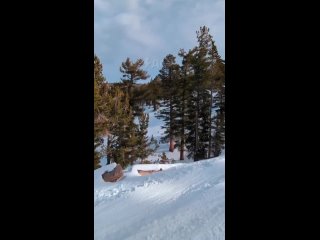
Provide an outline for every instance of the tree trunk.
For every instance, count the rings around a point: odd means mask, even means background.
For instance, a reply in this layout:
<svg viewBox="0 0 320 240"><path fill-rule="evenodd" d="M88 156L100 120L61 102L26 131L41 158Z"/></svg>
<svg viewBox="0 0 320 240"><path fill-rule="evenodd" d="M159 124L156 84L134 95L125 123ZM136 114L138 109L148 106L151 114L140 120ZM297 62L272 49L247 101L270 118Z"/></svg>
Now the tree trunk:
<svg viewBox="0 0 320 240"><path fill-rule="evenodd" d="M198 161L198 131L199 123L198 119L199 107L199 92L197 91L196 105L196 109L195 124L195 148L194 161Z"/></svg>
<svg viewBox="0 0 320 240"><path fill-rule="evenodd" d="M181 130L181 134L180 139L181 137L180 152L180 160L184 160L184 155L185 139L185 89L183 90L182 99L182 119Z"/></svg>
<svg viewBox="0 0 320 240"><path fill-rule="evenodd" d="M180 160L184 160L184 140L185 139L181 140L180 153Z"/></svg>
<svg viewBox="0 0 320 240"><path fill-rule="evenodd" d="M174 141L171 135L170 140L169 151L172 152L174 151Z"/></svg>
<svg viewBox="0 0 320 240"><path fill-rule="evenodd" d="M170 126L169 133L170 131L169 138L170 143L169 150L171 152L175 151L174 150L174 144L173 135L173 131L172 127L173 129L172 122L173 124L173 119L171 118L173 118L172 114L173 116L172 101L170 98L169 102L170 100L170 111L169 109L170 113L169 112L170 116Z"/></svg>
<svg viewBox="0 0 320 240"><path fill-rule="evenodd" d="M209 158L211 157L212 149L212 137L211 133L212 129L212 108L213 100L212 93L213 95L213 90L211 89L210 105L209 112L210 112L209 117L210 122L209 127L209 142L208 157Z"/></svg>
<svg viewBox="0 0 320 240"><path fill-rule="evenodd" d="M111 163L111 159L110 152L109 153L110 149L110 139L108 138L110 138L108 135L107 142L107 164L110 164Z"/></svg>
<svg viewBox="0 0 320 240"><path fill-rule="evenodd" d="M194 157L194 161L198 161L198 113L196 110L196 116L195 131L195 150Z"/></svg>

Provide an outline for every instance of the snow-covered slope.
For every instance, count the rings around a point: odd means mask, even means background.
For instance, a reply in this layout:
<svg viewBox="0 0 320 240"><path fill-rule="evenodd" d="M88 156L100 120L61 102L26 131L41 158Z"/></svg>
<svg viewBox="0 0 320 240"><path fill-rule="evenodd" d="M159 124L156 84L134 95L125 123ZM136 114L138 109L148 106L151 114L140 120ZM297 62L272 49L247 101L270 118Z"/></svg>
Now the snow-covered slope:
<svg viewBox="0 0 320 240"><path fill-rule="evenodd" d="M205 239L220 240L224 239L225 221L225 163L224 156L192 163L134 165L131 169L126 170L124 179L115 183L104 183L100 175L107 169L111 170L115 165L104 166L94 172L95 179L94 204L94 240L101 240L150 240L154 239L161 240L188 240L201 240ZM162 167L163 171L147 176L139 176L136 169L152 169L157 170Z"/></svg>

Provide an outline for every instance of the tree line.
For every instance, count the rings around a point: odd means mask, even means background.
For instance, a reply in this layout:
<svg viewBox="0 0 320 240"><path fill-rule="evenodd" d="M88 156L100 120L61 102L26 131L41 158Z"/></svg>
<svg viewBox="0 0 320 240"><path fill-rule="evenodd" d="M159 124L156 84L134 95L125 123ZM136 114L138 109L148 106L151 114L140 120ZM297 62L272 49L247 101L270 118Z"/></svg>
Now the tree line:
<svg viewBox="0 0 320 240"><path fill-rule="evenodd" d="M203 25L197 33L198 45L187 51L181 48L178 54L182 63L178 64L174 55L168 54L163 60L162 67L156 77L147 84L137 84L137 80L146 80L149 76L147 72L142 69L144 62L141 58L134 62L128 58L121 64L120 69L122 74L121 82L113 84L107 83L102 73L102 65L98 57L94 57L94 75L95 87L94 110L95 128L95 168L99 167L99 160L104 153L109 161L113 161L125 166L138 159L144 160L150 153L155 151L158 145L154 138L148 139L147 132L149 116L143 112L143 105L151 105L158 113L157 117L163 119L165 132L161 140L169 143L169 151L173 152L176 147L180 152L180 160L184 160L185 149L188 153L188 157L192 157L195 161L218 156L224 148L225 136L225 63L218 53L215 43L207 27ZM107 136L107 147L101 151L97 149L103 145L102 136Z"/></svg>

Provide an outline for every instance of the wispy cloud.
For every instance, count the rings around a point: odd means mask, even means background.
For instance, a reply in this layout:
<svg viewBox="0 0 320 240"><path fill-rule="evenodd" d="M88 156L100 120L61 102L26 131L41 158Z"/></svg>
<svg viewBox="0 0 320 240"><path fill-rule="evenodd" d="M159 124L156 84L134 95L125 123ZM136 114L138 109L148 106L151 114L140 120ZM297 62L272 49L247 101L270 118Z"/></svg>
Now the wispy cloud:
<svg viewBox="0 0 320 240"><path fill-rule="evenodd" d="M153 78L157 74L163 58L170 53L177 55L178 50L181 48L188 50L196 45L196 35L195 31L201 26L205 25L210 28L210 32L213 36L221 56L224 57L225 39L225 0L201 0L197 1L191 0L126 0L122 1L116 0L95 0L94 41L94 48L95 52L100 58L104 66L104 73L108 81L112 82L119 81L121 76L119 69L121 62L128 57L134 60L138 58L143 58L146 63L146 69Z"/></svg>

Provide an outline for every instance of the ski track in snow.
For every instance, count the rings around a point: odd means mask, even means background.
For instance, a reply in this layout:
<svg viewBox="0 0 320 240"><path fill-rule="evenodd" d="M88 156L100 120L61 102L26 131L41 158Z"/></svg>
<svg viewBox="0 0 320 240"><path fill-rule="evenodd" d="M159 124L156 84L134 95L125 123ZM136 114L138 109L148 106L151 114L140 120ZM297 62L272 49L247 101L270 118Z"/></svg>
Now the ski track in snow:
<svg viewBox="0 0 320 240"><path fill-rule="evenodd" d="M131 169L126 171L124 180L114 183L104 183L100 175L107 169L115 166L105 166L95 171L94 214L94 240L105 240L109 239L120 240L149 239L166 240L209 239L220 240L224 239L225 220L224 191L225 187L224 172L224 156L218 158L191 163L181 164L146 164L134 165ZM162 167L163 171L147 176L139 176L136 169L158 169Z"/></svg>

